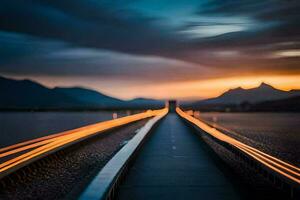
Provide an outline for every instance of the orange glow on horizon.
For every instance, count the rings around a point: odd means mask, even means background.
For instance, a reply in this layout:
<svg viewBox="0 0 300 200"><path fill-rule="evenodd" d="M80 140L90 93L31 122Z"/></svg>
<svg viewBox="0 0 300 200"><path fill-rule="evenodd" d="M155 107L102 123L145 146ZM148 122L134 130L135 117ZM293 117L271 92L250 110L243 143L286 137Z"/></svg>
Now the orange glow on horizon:
<svg viewBox="0 0 300 200"><path fill-rule="evenodd" d="M263 82L269 84L278 89L287 91L293 89L300 89L300 74L295 75L261 75L237 76L213 78L200 78L197 80L189 80L167 81L169 80L159 81L145 82L136 80L132 80L96 79L72 78L70 79L65 77L57 78L55 82L53 82L53 77L13 77L19 79L28 78L39 82L51 88L56 86L65 87L72 87L76 86L88 88L96 90L107 95L127 100L140 97L159 99L167 99L192 100L210 98L218 96L228 90L234 88L241 87L245 89L253 88L259 86Z"/></svg>
<svg viewBox="0 0 300 200"><path fill-rule="evenodd" d="M175 98L176 99L199 99L210 98L218 96L228 90L239 87L246 89L254 88L259 86L263 82L267 83L276 88L287 91L293 89L300 89L300 75L284 75L280 76L254 76L234 77L222 78L199 80L195 81L175 82L146 85L134 86L131 88L131 91L141 96L144 96L152 98L163 99Z"/></svg>

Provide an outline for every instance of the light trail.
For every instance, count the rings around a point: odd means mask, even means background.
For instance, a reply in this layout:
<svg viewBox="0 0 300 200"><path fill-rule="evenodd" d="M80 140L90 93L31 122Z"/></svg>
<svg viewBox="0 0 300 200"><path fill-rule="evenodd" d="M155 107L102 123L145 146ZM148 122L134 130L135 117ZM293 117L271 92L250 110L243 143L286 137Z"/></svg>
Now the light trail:
<svg viewBox="0 0 300 200"><path fill-rule="evenodd" d="M67 134L68 134L73 131L72 130L68 131L65 131L60 133L54 134L53 134L46 136L30 140L15 144L2 148L0 148L0 153L12 150L18 148L34 143L48 139L54 138L60 136Z"/></svg>
<svg viewBox="0 0 300 200"><path fill-rule="evenodd" d="M277 172L300 184L299 178L300 176L300 174L289 169L283 166L280 166L278 163L274 162L270 162L269 160L262 156L257 153L254 152L242 146L235 146L238 148L249 155L265 165ZM295 175L296 177L292 176ZM278 169L279 168L281 169Z"/></svg>
<svg viewBox="0 0 300 200"><path fill-rule="evenodd" d="M30 149L46 144L56 140L56 138L51 139L45 140L39 142L33 143L29 143L29 145L24 146L14 149L11 150L0 154L0 158L1 158L11 155L24 151Z"/></svg>
<svg viewBox="0 0 300 200"><path fill-rule="evenodd" d="M287 167L291 168L299 172L300 172L300 168L297 167L281 160L277 158L265 153L254 148L250 146L248 146L248 148L256 152L265 156L266 156L272 160L276 162L278 162L286 166ZM213 124L209 122L202 119L201 120L201 121L207 124L212 127L216 127L218 129L222 131L222 130L226 132L235 134L236 135L240 135L237 132L230 130L222 126L217 124Z"/></svg>
<svg viewBox="0 0 300 200"><path fill-rule="evenodd" d="M23 166L28 164L35 160L47 155L51 153L67 146L83 140L107 130L127 124L133 122L151 117L162 115L166 114L169 110L166 108L159 110L149 110L145 112L116 119L97 123L95 124L89 125L49 136L44 137L24 142L14 145L0 149L0 158L15 154L26 150L33 149L29 151L10 159L5 161L0 164L0 178L18 169Z"/></svg>
<svg viewBox="0 0 300 200"><path fill-rule="evenodd" d="M226 143L231 145L235 147L268 168L282 176L300 185L300 168L288 163L281 160L275 157L265 153L257 149L243 143L233 138L210 126L196 118L186 113L177 107L176 112L183 118L192 123L201 129L215 138Z"/></svg>

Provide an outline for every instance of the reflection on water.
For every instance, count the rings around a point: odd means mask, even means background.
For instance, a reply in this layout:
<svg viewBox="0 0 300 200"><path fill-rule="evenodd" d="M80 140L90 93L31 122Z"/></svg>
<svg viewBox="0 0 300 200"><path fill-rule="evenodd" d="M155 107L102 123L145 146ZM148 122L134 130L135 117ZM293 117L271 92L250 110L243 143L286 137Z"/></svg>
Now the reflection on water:
<svg viewBox="0 0 300 200"><path fill-rule="evenodd" d="M199 117L213 125L218 125L228 130L231 136L245 143L278 157L282 159L300 166L300 113L200 113Z"/></svg>
<svg viewBox="0 0 300 200"><path fill-rule="evenodd" d="M0 112L0 147L2 147L30 139L36 138L47 135L63 131L98 122L112 119L114 117L121 117L129 114L125 112L118 112L120 113L112 112Z"/></svg>

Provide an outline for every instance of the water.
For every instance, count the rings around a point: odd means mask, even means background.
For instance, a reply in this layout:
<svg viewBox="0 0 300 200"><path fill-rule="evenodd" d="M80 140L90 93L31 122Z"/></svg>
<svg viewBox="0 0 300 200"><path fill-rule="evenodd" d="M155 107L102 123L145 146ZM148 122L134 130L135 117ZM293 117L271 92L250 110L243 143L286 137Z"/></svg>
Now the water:
<svg viewBox="0 0 300 200"><path fill-rule="evenodd" d="M231 131L230 135L235 138L249 145L257 148L263 151L280 158L295 165L300 166L300 113L200 113L199 117L213 124L221 126Z"/></svg>
<svg viewBox="0 0 300 200"><path fill-rule="evenodd" d="M59 132L76 128L86 125L91 124L102 121L109 120L113 118L113 112L104 112L99 112L0 112L0 147L3 147L20 142ZM123 112L119 112L118 117L126 115L128 113Z"/></svg>

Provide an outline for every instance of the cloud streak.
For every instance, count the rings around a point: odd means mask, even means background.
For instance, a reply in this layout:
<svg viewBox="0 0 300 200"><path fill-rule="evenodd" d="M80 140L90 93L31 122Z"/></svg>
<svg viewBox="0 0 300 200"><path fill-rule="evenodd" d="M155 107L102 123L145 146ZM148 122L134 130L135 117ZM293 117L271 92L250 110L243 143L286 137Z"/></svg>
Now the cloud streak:
<svg viewBox="0 0 300 200"><path fill-rule="evenodd" d="M0 4L0 73L15 76L84 76L103 77L118 80L132 80L148 82L185 81L240 75L251 75L259 73L263 75L286 74L300 74L300 58L299 54L300 44L300 14L300 2L296 0L247 0L243 1L225 0L191 0L188 5L185 0L162 0L158 1L148 0L135 1L123 0L112 1L106 0L97 1L93 0L75 0L71 3L67 0L56 1L46 0L3 0Z"/></svg>

